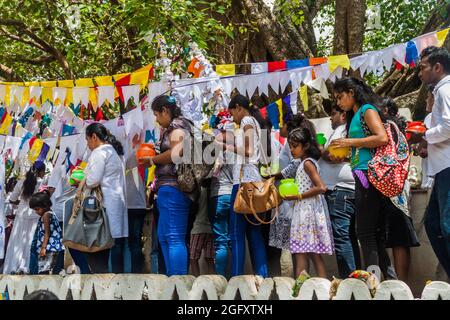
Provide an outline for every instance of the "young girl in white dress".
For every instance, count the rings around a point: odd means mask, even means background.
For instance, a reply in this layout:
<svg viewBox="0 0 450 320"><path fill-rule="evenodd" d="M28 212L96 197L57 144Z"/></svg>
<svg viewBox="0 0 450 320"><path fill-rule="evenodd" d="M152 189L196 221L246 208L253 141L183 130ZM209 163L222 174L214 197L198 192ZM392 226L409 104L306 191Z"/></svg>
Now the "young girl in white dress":
<svg viewBox="0 0 450 320"><path fill-rule="evenodd" d="M288 141L292 155L294 159L301 159L301 162L297 170L295 179L299 189L299 195L284 197L285 200L296 200L292 219L290 235L290 252L294 255L296 262L295 277L298 277L302 271L307 270L309 259L313 262L316 272L319 277L326 277L325 265L322 258L322 254L333 255L334 245L330 220L326 202L323 194L327 190L319 175L320 169L317 162L321 154L316 141L312 136L310 130L306 128L299 128L292 131L288 137Z"/></svg>

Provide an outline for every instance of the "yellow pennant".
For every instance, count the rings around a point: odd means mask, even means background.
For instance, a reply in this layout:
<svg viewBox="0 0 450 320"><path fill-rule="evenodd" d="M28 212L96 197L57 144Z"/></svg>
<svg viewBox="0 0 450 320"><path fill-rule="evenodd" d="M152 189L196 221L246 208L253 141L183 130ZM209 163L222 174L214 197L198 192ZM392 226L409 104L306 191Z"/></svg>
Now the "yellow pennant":
<svg viewBox="0 0 450 320"><path fill-rule="evenodd" d="M131 76L130 80L130 84L138 84L142 87L139 88L142 90L147 86L149 77L149 71L147 70L143 70L145 71L136 72L132 73Z"/></svg>
<svg viewBox="0 0 450 320"><path fill-rule="evenodd" d="M62 80L58 81L58 86L61 87L70 88L74 87L74 81L72 80Z"/></svg>
<svg viewBox="0 0 450 320"><path fill-rule="evenodd" d="M42 88L42 92L41 99L42 103L45 103L48 99L51 102L53 102L53 98L52 87L44 87Z"/></svg>
<svg viewBox="0 0 450 320"><path fill-rule="evenodd" d="M5 103L3 104L9 104L10 100L10 85L6 85L5 88L5 98L3 102Z"/></svg>
<svg viewBox="0 0 450 320"><path fill-rule="evenodd" d="M275 102L278 108L279 114L279 123L280 129L283 125L283 113L282 104L282 100L281 98Z"/></svg>
<svg viewBox="0 0 450 320"><path fill-rule="evenodd" d="M37 159L38 158L42 148L44 141L40 139L35 139L35 140L28 154L28 159L32 162L34 163Z"/></svg>
<svg viewBox="0 0 450 320"><path fill-rule="evenodd" d="M26 105L29 102L30 98L30 89L29 87L25 87L23 93L21 105L22 107Z"/></svg>
<svg viewBox="0 0 450 320"><path fill-rule="evenodd" d="M146 183L147 187L148 186L151 184L155 177L155 171L156 167L157 166L153 165L152 166L148 168L148 177Z"/></svg>
<svg viewBox="0 0 450 320"><path fill-rule="evenodd" d="M67 88L66 95L66 100L65 105L71 105L69 104L73 103L73 89L71 88Z"/></svg>
<svg viewBox="0 0 450 320"><path fill-rule="evenodd" d="M52 88L57 86L57 82L55 81L43 81L45 82L40 82L41 86L44 88Z"/></svg>
<svg viewBox="0 0 450 320"><path fill-rule="evenodd" d="M438 41L438 47L442 47L444 44L448 34L450 30L450 28L446 28L448 29L445 29L436 33L436 34Z"/></svg>
<svg viewBox="0 0 450 320"><path fill-rule="evenodd" d="M99 76L94 78L98 86L112 86L114 85L112 80L112 76Z"/></svg>
<svg viewBox="0 0 450 320"><path fill-rule="evenodd" d="M95 88L90 88L89 93L89 100L91 103L94 110L95 112L97 109L97 94Z"/></svg>
<svg viewBox="0 0 450 320"><path fill-rule="evenodd" d="M235 75L235 65L233 64L226 64L222 65L216 65L216 73L220 76L230 76Z"/></svg>
<svg viewBox="0 0 450 320"><path fill-rule="evenodd" d="M10 127L11 127L12 122L13 118L7 113L3 122L1 126L0 127L0 134L4 135L8 135Z"/></svg>
<svg viewBox="0 0 450 320"><path fill-rule="evenodd" d="M308 92L307 88L309 88L305 85L304 85L299 88L300 93L300 98L302 102L303 106L303 109L305 112L308 111Z"/></svg>
<svg viewBox="0 0 450 320"><path fill-rule="evenodd" d="M94 87L93 79L91 78L81 78L83 79L79 79L75 80L76 86L83 87Z"/></svg>
<svg viewBox="0 0 450 320"><path fill-rule="evenodd" d="M332 56L328 57L329 69L331 73L335 71L338 67L342 67L348 70L349 68L350 70L350 61L348 55L338 55L336 56Z"/></svg>

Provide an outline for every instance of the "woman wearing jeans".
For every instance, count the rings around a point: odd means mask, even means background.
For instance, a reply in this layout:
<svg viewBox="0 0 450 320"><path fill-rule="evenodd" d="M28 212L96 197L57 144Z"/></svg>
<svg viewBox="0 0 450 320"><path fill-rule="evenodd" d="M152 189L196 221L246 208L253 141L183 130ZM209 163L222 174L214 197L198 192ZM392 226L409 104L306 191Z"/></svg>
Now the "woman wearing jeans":
<svg viewBox="0 0 450 320"><path fill-rule="evenodd" d="M330 145L337 147L352 147L351 166L355 179L355 199L357 236L361 244L365 266L378 265L386 278L396 278L395 272L390 265L390 260L385 249L384 228L385 224L384 209L391 201L375 188L368 180L368 163L372 158L372 153L375 149L388 143L388 137L383 125L382 115L377 107L379 105L377 95L363 82L355 78L346 78L336 81L334 87L334 93L338 106L347 113L347 124L348 138L344 138L333 140ZM362 117L372 135L366 137L361 121Z"/></svg>
<svg viewBox="0 0 450 320"><path fill-rule="evenodd" d="M231 244L232 258L232 267L231 276L236 276L244 274L245 254L245 238L247 237L249 244L249 248L251 255L254 273L264 277L268 277L268 267L266 250L262 234L260 225L253 225L248 222L242 214L236 214L233 209L234 204L239 186L240 182L256 182L263 181L258 168L261 152L261 138L262 134L261 130L262 118L258 108L250 106L250 102L245 96L237 95L229 102L229 110L233 117L233 121L240 126L239 133L236 137L236 144L230 144L219 142L225 151L229 151L238 155L238 163L234 165L233 174L233 187L231 196L229 228ZM241 167L243 175L241 180ZM254 217L248 217L256 221Z"/></svg>
<svg viewBox="0 0 450 320"><path fill-rule="evenodd" d="M158 123L165 129L160 139L160 154L153 157L145 157L140 160L140 164L148 167L155 163L156 167L155 173L157 184L157 204L159 213L158 230L158 236L163 254L168 276L175 275L184 275L188 274L188 257L186 241L189 214L192 203L191 195L183 192L178 188L176 168L173 160L182 156L183 148L183 140L190 128L190 124L188 120L181 117L181 110L177 105L174 97L170 96L159 96L152 103L151 107Z"/></svg>

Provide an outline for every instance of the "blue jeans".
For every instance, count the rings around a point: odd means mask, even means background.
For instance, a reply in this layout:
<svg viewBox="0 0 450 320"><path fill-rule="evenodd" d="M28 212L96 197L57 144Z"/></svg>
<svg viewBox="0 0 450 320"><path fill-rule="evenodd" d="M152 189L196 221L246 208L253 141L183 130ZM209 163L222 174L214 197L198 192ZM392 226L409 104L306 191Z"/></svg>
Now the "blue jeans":
<svg viewBox="0 0 450 320"><path fill-rule="evenodd" d="M157 203L159 212L158 233L159 242L162 249L168 276L175 275L184 275L188 274L188 257L186 239L189 215L192 202L188 196L183 192L176 188L171 186L161 186L158 191Z"/></svg>
<svg viewBox="0 0 450 320"><path fill-rule="evenodd" d="M247 236L250 252L252 259L254 273L263 277L268 277L268 267L266 251L260 225L255 226L247 222L243 214L237 214L234 212L233 205L235 201L239 185L234 185L231 198L230 213L230 220L229 224L232 256L232 268L231 275L234 276L242 275L244 273L245 257L245 237ZM252 216L249 215L249 219L257 223L256 219Z"/></svg>
<svg viewBox="0 0 450 320"><path fill-rule="evenodd" d="M424 222L428 238L439 261L446 272L448 277L450 277L450 167L436 174L432 192L426 213Z"/></svg>
<svg viewBox="0 0 450 320"><path fill-rule="evenodd" d="M210 200L209 217L212 227L214 237L215 255L215 266L217 274L226 276L226 272L228 261L229 236L228 231L229 227L228 226L230 210L231 196L230 194L213 197Z"/></svg>
<svg viewBox="0 0 450 320"><path fill-rule="evenodd" d="M75 249L69 248L69 252L76 266L77 265L80 269L80 274L89 274L91 273L90 268L88 262L84 253Z"/></svg>
<svg viewBox="0 0 450 320"><path fill-rule="evenodd" d="M355 227L355 193L353 190L337 187L332 191L327 191L325 195L328 206L333 232L336 256L339 274L342 279L347 278L350 273L361 268L360 263L360 256Z"/></svg>
<svg viewBox="0 0 450 320"><path fill-rule="evenodd" d="M146 209L128 209L128 220L129 234L128 238L119 238L115 239L115 245L111 249L111 264L113 273L124 273L125 245L127 241L131 256L131 273L142 273L143 260L141 240L142 234L142 229L146 212Z"/></svg>
<svg viewBox="0 0 450 320"><path fill-rule="evenodd" d="M151 244L152 242L150 257L151 269L151 273L158 274L166 274L166 269L162 252L161 248L159 244L158 235L157 228L158 230L159 212L157 206L157 200L154 200L153 211L153 216L154 218L152 224L152 237Z"/></svg>

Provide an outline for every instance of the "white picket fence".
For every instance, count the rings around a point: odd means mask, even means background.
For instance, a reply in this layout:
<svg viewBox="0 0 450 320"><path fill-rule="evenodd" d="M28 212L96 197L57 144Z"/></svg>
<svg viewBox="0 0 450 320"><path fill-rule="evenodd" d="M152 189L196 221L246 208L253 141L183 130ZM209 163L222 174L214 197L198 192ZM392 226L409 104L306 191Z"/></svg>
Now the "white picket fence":
<svg viewBox="0 0 450 320"><path fill-rule="evenodd" d="M192 276L174 276L168 277L164 275L148 274L137 275L131 274L111 274L83 275L76 274L63 277L55 275L36 276L8 275L0 276L0 293L8 292L10 300L21 300L27 294L39 289L48 289L64 300L175 300L299 300L329 300L331 281L321 278L310 278L303 284L297 297L292 297L292 288L294 284L294 279L285 277L266 278L250 275L234 277L227 281L224 277L216 275L203 275L196 278ZM383 281L379 285L373 298L364 282L356 279L345 279L340 284L332 300L411 300L415 299L409 287L403 282L396 280ZM419 299L426 300L450 300L450 284L440 281L434 281L425 286Z"/></svg>

